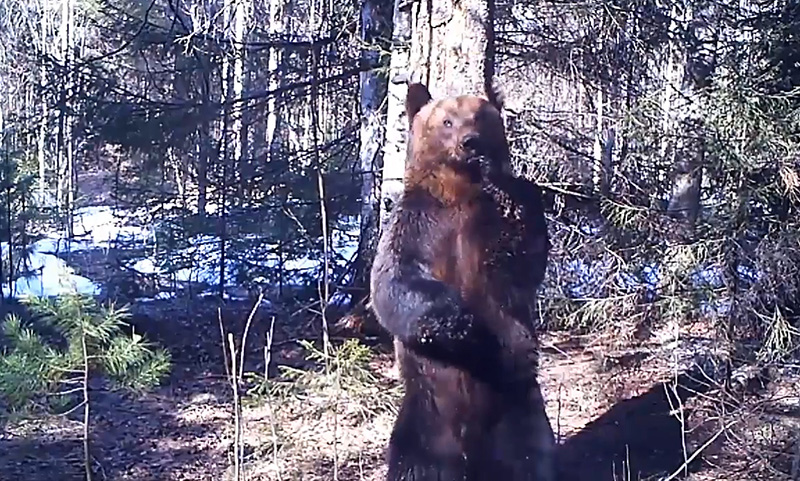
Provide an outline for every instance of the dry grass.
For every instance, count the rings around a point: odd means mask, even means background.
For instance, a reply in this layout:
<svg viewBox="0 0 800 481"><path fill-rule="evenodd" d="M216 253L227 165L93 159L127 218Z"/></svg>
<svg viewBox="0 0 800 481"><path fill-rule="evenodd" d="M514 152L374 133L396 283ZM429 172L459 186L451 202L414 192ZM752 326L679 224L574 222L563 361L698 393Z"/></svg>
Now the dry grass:
<svg viewBox="0 0 800 481"><path fill-rule="evenodd" d="M795 367L765 371L749 370L737 373L730 389L718 384L704 396L694 399L690 405L692 415L688 418L687 431L693 434L691 439L701 439L724 424L731 427L704 451L705 469L693 478L699 481L713 479L765 481L793 481L800 478L800 371Z"/></svg>
<svg viewBox="0 0 800 481"><path fill-rule="evenodd" d="M390 358L376 363L372 351L354 340L348 340L336 349L326 367L324 355L310 343L303 343L308 359L318 367L306 370L283 366L280 379L263 382L252 390L243 410L245 429L244 444L252 448L252 453L245 465L246 480L337 479L360 480L373 479L382 462L384 448L388 440L401 393L399 383L391 377Z"/></svg>
<svg viewBox="0 0 800 481"><path fill-rule="evenodd" d="M700 359L679 357L675 339L703 337L696 324L678 329L672 336L655 331L647 341L622 342L614 335L549 333L542 336L541 380L551 422L569 459L561 462L572 470L565 479L603 481L652 479L655 472L668 476L692 452L733 421L737 422L702 450L700 468L690 472L688 480L787 480L793 464L800 465L797 449L800 380L787 371L776 373L764 388L746 376L737 395L726 399L716 385L671 405L663 402L677 373ZM327 365L321 352L310 343L284 343L274 353L281 374L264 382L263 377L245 373L247 387L242 399L244 460L243 471L247 481L306 480L379 481L385 473L384 456L401 392L391 354L381 354L352 339L339 344ZM166 387L139 398L98 396L95 402L98 470L114 480L232 480L234 425L230 387L221 374L221 363L211 376L190 363L192 375L174 377ZM67 440L75 434L70 420L60 418L8 422L0 439L0 464L9 468L0 473L0 479L16 479L24 473L29 481L52 479L79 480L79 446ZM289 367L288 353L304 358L306 367ZM683 414L683 424L668 411Z"/></svg>

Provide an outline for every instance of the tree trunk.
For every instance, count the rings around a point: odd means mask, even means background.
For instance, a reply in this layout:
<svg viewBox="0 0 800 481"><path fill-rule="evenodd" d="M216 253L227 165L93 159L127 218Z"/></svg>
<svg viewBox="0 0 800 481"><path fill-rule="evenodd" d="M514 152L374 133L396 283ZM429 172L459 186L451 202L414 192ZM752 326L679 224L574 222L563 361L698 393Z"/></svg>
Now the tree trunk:
<svg viewBox="0 0 800 481"><path fill-rule="evenodd" d="M191 67L192 63L191 52L179 46L175 50L173 88L173 97L176 102L180 104L188 103L192 97L190 91L190 82L188 78L193 70ZM168 157L175 170L175 180L181 205L185 206L188 205L188 191L192 190L188 184L189 174L189 157L185 155L181 148L170 145L168 148ZM193 24L180 13L176 12L186 24L187 28L191 29ZM181 35L190 33L181 31ZM176 10L180 7L176 6Z"/></svg>
<svg viewBox="0 0 800 481"><path fill-rule="evenodd" d="M362 64L375 69L360 74L360 93L361 115L360 143L361 199L361 216L359 244L356 267L356 285L368 286L370 265L378 236L378 220L380 213L380 194L378 174L382 166L382 149L384 142L383 117L387 86L386 78L377 71L381 61L378 49L385 46L377 44L381 38L387 38L391 29L391 11L386 11L385 2L369 0L362 3L361 18L361 36L364 47L362 54Z"/></svg>
<svg viewBox="0 0 800 481"><path fill-rule="evenodd" d="M400 78L426 83L434 98L463 94L486 95L492 87L494 74L494 2L490 0L445 0L434 2L408 2L404 0L395 0L390 75L393 80L388 89L387 126L382 185L381 224L385 221L394 203L401 192L405 161L408 124L404 111L406 86L401 84Z"/></svg>
<svg viewBox="0 0 800 481"><path fill-rule="evenodd" d="M710 11L693 11L692 5L685 5L682 21L686 23L690 39L686 44L686 50L681 70L679 105L675 109L678 117L673 124L679 139L675 146L673 162L675 169L671 195L668 206L668 211L683 221L684 228L680 235L685 239L693 237L700 208L702 174L705 150L702 115L700 111L700 91L712 73L713 59L705 57L700 45L713 43L706 16Z"/></svg>
<svg viewBox="0 0 800 481"><path fill-rule="evenodd" d="M63 83L61 87L61 108L59 126L59 159L57 172L58 196L59 205L67 211L67 230L70 238L73 234L72 212L74 201L73 169L74 169L72 126L69 114L70 109L68 104L72 98L73 78L72 52L74 45L74 24L73 13L74 7L71 0L62 0L61 8L60 43L60 55L64 71Z"/></svg>
<svg viewBox="0 0 800 481"><path fill-rule="evenodd" d="M63 173L64 159L64 146L66 139L65 131L66 119L66 103L67 101L65 79L62 79L59 89L59 113L58 120L57 153L55 170L56 184L56 204L60 210L63 206L63 195L64 185L63 181L64 177ZM59 44L57 49L59 58L66 67L68 18L69 0L62 0L61 5L61 16L58 37Z"/></svg>
<svg viewBox="0 0 800 481"><path fill-rule="evenodd" d="M463 94L484 95L492 84L494 75L494 2L490 0L443 0L435 2L413 2L412 7L412 25L411 72L413 77L427 84L433 98Z"/></svg>
<svg viewBox="0 0 800 481"><path fill-rule="evenodd" d="M67 152L68 186L67 197L68 227L70 238L73 234L73 216L75 205L75 195L77 187L77 172L75 162L75 142L72 119L68 116L67 127ZM76 76L74 71L76 62L74 60L76 52L77 46L75 34L75 4L71 0L69 3L67 60L68 92L68 98L73 98L76 90Z"/></svg>
<svg viewBox="0 0 800 481"><path fill-rule="evenodd" d="M279 126L279 114L275 94L267 100L267 111L265 140L268 151L268 159L271 159L272 155L276 148L276 136ZM269 0L269 23L268 28L269 38L274 41L281 36L283 32L284 12L283 2L279 0ZM276 46L269 47L268 62L268 75L269 77L267 89L272 92L276 91L280 86L280 82L279 69L281 65L282 55L281 49Z"/></svg>
<svg viewBox="0 0 800 481"><path fill-rule="evenodd" d="M408 128L404 106L406 91L406 85L402 82L392 80L387 87L387 114L385 140L383 152L383 165L381 175L381 183L380 220L381 226L385 222L393 206L403 189L403 181L406 153L406 137ZM392 41L389 78L394 79L403 77L408 75L410 68L411 14L411 3L404 0L395 0L392 25Z"/></svg>
<svg viewBox="0 0 800 481"><path fill-rule="evenodd" d="M226 254L228 235L227 225L228 201L228 191L230 180L230 165L232 161L231 150L236 155L236 145L231 142L229 137L232 115L231 101L234 97L233 88L234 66L227 55L223 55L221 69L221 98L223 106L219 141L220 145L222 174L218 185L219 203L217 210L220 241L219 286L218 286L220 298L224 298L226 278ZM230 25L231 0L226 0L224 20L224 25Z"/></svg>
<svg viewBox="0 0 800 481"><path fill-rule="evenodd" d="M195 161L194 168L196 176L197 199L196 207L198 216L204 217L207 213L208 185L208 165L212 150L211 127L211 86L209 58L207 53L197 49L192 52L180 50L175 52L176 75L174 82L174 95L181 101L193 101L195 92L191 90L191 72L199 70L200 74L199 98L200 104L200 121L196 130L197 140L195 147ZM184 28L182 33L187 34L194 30L196 25L202 25L202 20L181 10L181 2L175 2L174 7L175 14ZM188 174L191 166L177 158L173 159L184 174ZM195 11L194 14L202 14Z"/></svg>
<svg viewBox="0 0 800 481"><path fill-rule="evenodd" d="M45 90L47 86L47 70L46 66L43 62L40 71L40 101L42 110L37 141L38 177L38 194L40 206L45 202L46 180L46 169L45 146L48 130L48 123L49 111L47 99L44 95ZM46 55L49 51L47 42L50 30L46 5L42 3L40 25L40 51L42 55Z"/></svg>
<svg viewBox="0 0 800 481"><path fill-rule="evenodd" d="M609 179L612 167L612 158L615 140L614 130L609 126L607 126L606 114L607 100L606 94L603 89L603 83L600 82L597 89L595 101L595 109L596 125L593 149L594 164L593 175L593 185L595 190L598 194L606 196L609 192Z"/></svg>
<svg viewBox="0 0 800 481"><path fill-rule="evenodd" d="M231 131L233 137L231 147L233 155L234 179L237 194L234 203L240 202L243 196L243 184L240 173L244 171L242 163L247 156L248 148L248 130L243 120L244 107L243 96L245 85L245 50L246 29L252 5L244 0L238 0L233 5L233 28L234 56L232 76L232 95L230 99L238 103L231 110Z"/></svg>
<svg viewBox="0 0 800 481"><path fill-rule="evenodd" d="M210 68L205 62L201 62L202 81L201 90L201 119L198 131L197 160L196 168L197 176L197 187L198 191L197 206L198 215L203 218L206 214L208 183L208 166L211 153L211 130L210 125L211 121L210 102L211 104Z"/></svg>

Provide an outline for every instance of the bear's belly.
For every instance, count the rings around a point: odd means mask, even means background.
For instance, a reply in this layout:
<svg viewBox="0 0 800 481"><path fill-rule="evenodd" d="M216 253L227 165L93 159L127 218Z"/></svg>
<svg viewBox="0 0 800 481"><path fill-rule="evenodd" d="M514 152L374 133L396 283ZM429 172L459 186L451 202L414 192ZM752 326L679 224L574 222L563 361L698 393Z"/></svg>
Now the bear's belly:
<svg viewBox="0 0 800 481"><path fill-rule="evenodd" d="M499 421L500 410L496 408L503 403L501 397L487 385L461 369L433 360L417 358L418 368L424 383L423 389L430 404L432 414L437 417L436 424L448 427L451 434L461 445L474 443L476 434L486 432Z"/></svg>

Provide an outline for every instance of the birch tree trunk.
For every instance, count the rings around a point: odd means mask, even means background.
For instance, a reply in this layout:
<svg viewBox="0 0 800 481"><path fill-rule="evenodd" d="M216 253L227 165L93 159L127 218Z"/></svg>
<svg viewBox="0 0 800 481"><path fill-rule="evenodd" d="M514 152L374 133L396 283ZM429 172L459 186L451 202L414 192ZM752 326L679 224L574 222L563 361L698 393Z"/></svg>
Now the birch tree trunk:
<svg viewBox="0 0 800 481"><path fill-rule="evenodd" d="M243 120L245 105L243 101L243 96L245 85L245 56L246 52L245 45L246 29L249 19L252 5L249 1L237 0L233 4L233 28L234 58L232 68L232 100L238 103L231 110L231 128L232 138L231 147L233 155L234 177L236 177L236 203L243 197L243 183L239 175L243 171L242 164L247 155L248 149L248 130Z"/></svg>
<svg viewBox="0 0 800 481"><path fill-rule="evenodd" d="M369 286L368 277L371 261L378 236L378 220L380 212L380 195L378 174L382 166L382 149L384 142L383 120L387 90L386 78L376 70L371 70L360 73L360 93L361 115L360 139L361 203L361 216L357 271L358 285ZM379 38L388 38L391 31L391 11L386 11L386 2L375 0L367 0L362 3L361 18L361 36L364 47L361 62L366 66L376 68L380 66Z"/></svg>
<svg viewBox="0 0 800 481"><path fill-rule="evenodd" d="M403 180L406 152L406 139L408 127L405 112L404 102L407 89L404 83L392 80L387 87L387 114L385 140L383 151L383 163L381 177L380 225L385 222L393 206L403 189ZM411 18L410 8L412 4L403 0L395 0L393 8L392 31L392 40L389 79L395 79L409 74L410 64Z"/></svg>
<svg viewBox="0 0 800 481"><path fill-rule="evenodd" d="M47 100L43 94L47 87L47 69L43 62L40 68L40 87L41 117L37 141L38 177L38 196L40 204L45 203L46 181L46 166L45 149L48 130L49 110ZM40 43L39 47L41 55L46 55L49 50L48 40L50 35L50 28L47 4L43 1L41 5L40 16Z"/></svg>
<svg viewBox="0 0 800 481"><path fill-rule="evenodd" d="M595 98L595 117L596 121L593 151L593 163L592 182L594 190L602 196L608 196L610 192L610 182L614 166L614 157L617 140L617 134L615 126L610 118L613 114L613 100L618 97L618 85L611 79L607 90L603 81L599 82Z"/></svg>
<svg viewBox="0 0 800 481"><path fill-rule="evenodd" d="M186 207L189 202L188 196L189 186L188 164L189 158L183 153L181 148L171 145L168 148L168 155L169 163L172 164L175 174L175 181L181 205ZM187 102L191 97L189 91L189 83L186 77L191 70L188 68L191 64L188 52L183 52L179 49L175 53L174 66L175 76L173 80L173 97L176 102L181 103Z"/></svg>
<svg viewBox="0 0 800 481"><path fill-rule="evenodd" d="M67 126L66 130L67 136L66 142L67 152L67 178L68 176L67 195L68 227L70 236L73 236L73 215L76 185L76 174L74 153L75 143L73 132L72 118L70 114L67 118ZM75 64L74 60L76 47L75 22L75 6L74 1L68 1L68 36L66 57L67 93L67 99L73 99L76 85ZM68 112L72 111L71 107Z"/></svg>
<svg viewBox="0 0 800 481"><path fill-rule="evenodd" d="M494 0L442 0L434 2L413 2L411 9L412 29L411 68L412 75L427 84L433 98L463 94L485 95L493 82L494 72Z"/></svg>
<svg viewBox="0 0 800 481"><path fill-rule="evenodd" d="M279 113L277 109L276 95L271 95L267 101L267 112L265 141L269 154L268 159L271 159L273 151L275 151L276 133L279 127ZM269 3L268 31L270 40L275 41L280 37L283 32L284 12L283 2L280 0L270 0ZM269 79L267 87L269 91L276 91L280 86L280 78L278 74L282 59L281 50L277 45L270 47L268 57L268 71Z"/></svg>
<svg viewBox="0 0 800 481"><path fill-rule="evenodd" d="M681 97L681 91L680 87L682 78L681 72L685 64L685 55L677 41L669 41L666 46L665 56L661 68L664 85L661 95L661 129L664 134L661 138L661 142L659 146L659 156L669 162L673 162L674 151L675 147L674 136L677 130L677 117L676 112L677 104ZM680 38L679 32L685 20L679 5L675 3L671 7L669 16L670 20L667 29L670 39Z"/></svg>
<svg viewBox="0 0 800 481"><path fill-rule="evenodd" d="M392 53L390 68L390 79L404 78L426 83L434 98L463 94L485 95L493 83L495 54L494 49L494 0L443 0L435 2L409 2L405 0L395 0L394 7ZM405 163L408 122L404 114L404 103L407 86L392 82L388 89L387 127L383 174L381 212L381 223L385 221L397 197L402 191L402 181Z"/></svg>
<svg viewBox="0 0 800 481"><path fill-rule="evenodd" d="M596 113L595 111L596 124L593 151L593 159L594 163L593 176L593 181L594 189L599 193L603 194L607 193L607 186L608 172L610 165L610 155L606 156L607 145L606 144L606 132L604 127L605 121L605 95L601 81L596 91L595 104Z"/></svg>

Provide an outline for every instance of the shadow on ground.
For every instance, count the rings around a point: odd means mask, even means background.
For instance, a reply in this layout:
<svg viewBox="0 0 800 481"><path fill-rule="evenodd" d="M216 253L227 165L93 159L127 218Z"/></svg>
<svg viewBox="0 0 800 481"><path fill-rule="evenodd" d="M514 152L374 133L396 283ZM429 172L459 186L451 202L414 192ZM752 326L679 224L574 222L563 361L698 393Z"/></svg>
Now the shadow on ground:
<svg viewBox="0 0 800 481"><path fill-rule="evenodd" d="M597 481L638 480L659 475L669 474L680 468L684 462L683 439L681 424L678 418L669 413L673 408L685 403L688 399L707 390L708 385L698 380L701 376L684 374L677 378L677 388L673 391L670 385L658 383L644 394L618 403L601 416L561 444L558 451L559 481ZM692 469L698 464L696 459L688 468Z"/></svg>
<svg viewBox="0 0 800 481"><path fill-rule="evenodd" d="M172 370L162 384L151 392L140 396L130 393L105 391L103 382L91 383L91 434L94 475L97 480L220 480L229 463L227 456L230 421L230 387L225 379L219 339L218 315L213 311L192 316L185 314L177 303L164 303L165 317L150 317L137 314L132 321L137 333L168 348L173 358ZM0 423L0 481L12 480L41 481L84 479L83 448L79 423L82 410L78 410L66 417L44 417L12 425ZM233 318L239 323L230 322L232 330L239 327L241 314L223 311L221 315ZM157 322L168 318L170 322Z"/></svg>
<svg viewBox="0 0 800 481"><path fill-rule="evenodd" d="M161 402L151 397L137 399L132 396L123 396L112 393L95 393L91 423L92 469L96 480L153 480L157 479L192 480L218 480L227 465L219 440L222 429L216 419L184 419L177 415L193 408L171 399ZM0 481L22 480L31 481L59 480L66 481L86 479L84 474L83 447L80 428L70 414L70 421L54 417L32 421L38 425L36 431L25 434L10 432L0 436ZM212 410L214 406L207 404L196 409Z"/></svg>
<svg viewBox="0 0 800 481"><path fill-rule="evenodd" d="M0 440L0 480L6 481L17 480L37 480L57 479L65 481L79 481L85 479L85 475L81 455L81 441L77 439L53 439L41 440L38 435L31 437L18 437Z"/></svg>

